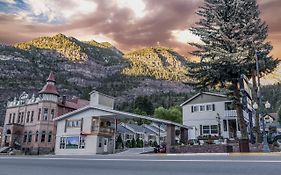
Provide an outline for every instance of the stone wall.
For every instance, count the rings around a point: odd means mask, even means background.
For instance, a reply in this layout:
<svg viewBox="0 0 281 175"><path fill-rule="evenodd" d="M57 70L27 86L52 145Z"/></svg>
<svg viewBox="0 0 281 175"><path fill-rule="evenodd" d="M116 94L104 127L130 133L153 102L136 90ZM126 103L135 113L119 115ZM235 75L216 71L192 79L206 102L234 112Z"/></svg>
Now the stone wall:
<svg viewBox="0 0 281 175"><path fill-rule="evenodd" d="M209 145L205 144L207 145L193 145L175 146L170 146L167 151L169 153L226 153L233 152L233 150L232 146L226 145Z"/></svg>

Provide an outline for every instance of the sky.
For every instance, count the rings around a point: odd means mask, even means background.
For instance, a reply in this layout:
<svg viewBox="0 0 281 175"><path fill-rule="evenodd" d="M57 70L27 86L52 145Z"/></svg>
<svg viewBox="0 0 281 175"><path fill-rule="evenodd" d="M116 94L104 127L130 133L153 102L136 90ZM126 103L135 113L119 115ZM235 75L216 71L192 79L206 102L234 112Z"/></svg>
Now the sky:
<svg viewBox="0 0 281 175"><path fill-rule="evenodd" d="M186 43L191 42L197 42L199 38L191 34L188 29L199 19L195 13L199 6L203 4L203 0L0 0L0 43L11 44L27 41L40 36L51 36L60 33L74 37L80 40L95 40L99 42L108 41L124 52L144 47L157 46L169 47L190 58L189 52L193 49ZM281 0L258 0L260 7L262 19L269 25L269 34L268 39L275 48L271 54L276 58L281 58Z"/></svg>

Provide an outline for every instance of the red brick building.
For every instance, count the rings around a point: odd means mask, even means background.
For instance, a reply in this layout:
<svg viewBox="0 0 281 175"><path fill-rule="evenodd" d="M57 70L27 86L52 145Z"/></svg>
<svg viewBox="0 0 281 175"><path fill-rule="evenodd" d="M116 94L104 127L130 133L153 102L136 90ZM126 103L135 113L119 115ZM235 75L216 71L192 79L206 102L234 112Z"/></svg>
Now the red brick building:
<svg viewBox="0 0 281 175"><path fill-rule="evenodd" d="M7 107L3 131L1 147L14 147L22 150L31 154L48 153L53 151L55 144L56 124L53 119L61 115L72 111L85 106L89 104L89 101L77 98L69 100L68 101L64 95L61 99L57 90L55 78L53 73L51 72L49 76L45 85L39 93L37 97L34 94L30 97L27 93L23 92L19 98L14 98L14 100L7 103Z"/></svg>

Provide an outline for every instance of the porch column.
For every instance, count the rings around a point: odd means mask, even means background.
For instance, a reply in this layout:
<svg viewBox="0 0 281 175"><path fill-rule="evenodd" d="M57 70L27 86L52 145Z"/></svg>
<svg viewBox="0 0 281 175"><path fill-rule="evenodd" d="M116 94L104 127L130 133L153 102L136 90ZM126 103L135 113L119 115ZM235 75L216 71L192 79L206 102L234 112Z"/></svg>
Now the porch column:
<svg viewBox="0 0 281 175"><path fill-rule="evenodd" d="M188 140L188 129L184 128L180 128L180 139L183 144L186 144Z"/></svg>
<svg viewBox="0 0 281 175"><path fill-rule="evenodd" d="M167 142L166 140L167 144L166 149L167 147L167 153L171 152L170 151L170 147L175 144L175 126L170 124L167 124Z"/></svg>

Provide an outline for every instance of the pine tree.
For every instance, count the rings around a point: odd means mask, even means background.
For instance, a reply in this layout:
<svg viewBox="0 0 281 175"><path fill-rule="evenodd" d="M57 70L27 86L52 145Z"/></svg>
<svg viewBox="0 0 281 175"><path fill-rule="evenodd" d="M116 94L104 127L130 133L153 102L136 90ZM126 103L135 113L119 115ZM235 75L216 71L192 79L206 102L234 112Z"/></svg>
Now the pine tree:
<svg viewBox="0 0 281 175"><path fill-rule="evenodd" d="M192 33L200 37L202 43L191 43L191 45L197 47L197 51L191 52L195 56L200 57L200 62L189 63L190 67L188 74L195 81L191 84L198 88L217 87L231 89L229 95L234 101L237 113L237 117L241 131L241 139L248 139L248 134L243 114L242 105L240 101L241 98L238 83L242 74L250 78L256 69L255 59L257 55L260 68L260 76L273 71L279 62L277 59L273 59L269 54L272 48L271 44L265 41L267 34L267 26L259 17L260 12L256 0L205 0L204 6L200 7L197 13L201 18L196 24L196 26L191 28Z"/></svg>

